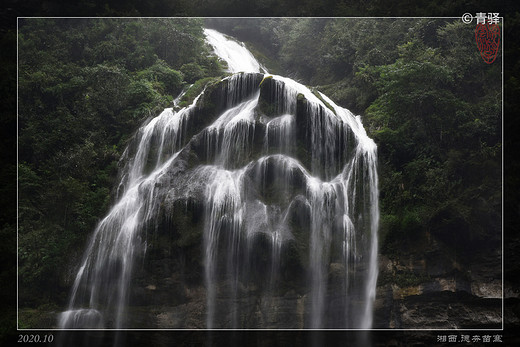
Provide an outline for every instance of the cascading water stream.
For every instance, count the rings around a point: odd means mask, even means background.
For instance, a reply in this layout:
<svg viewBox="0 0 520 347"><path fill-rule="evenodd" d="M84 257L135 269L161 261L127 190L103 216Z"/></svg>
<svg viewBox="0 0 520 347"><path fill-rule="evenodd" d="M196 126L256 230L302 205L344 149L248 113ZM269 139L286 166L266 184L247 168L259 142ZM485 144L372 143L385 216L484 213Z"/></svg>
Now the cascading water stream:
<svg viewBox="0 0 520 347"><path fill-rule="evenodd" d="M211 29L204 29L207 41L214 49L216 55L218 56L228 64L228 72L236 73L239 72L267 72L263 66L261 66L244 44L233 40L228 39L220 33Z"/></svg>
<svg viewBox="0 0 520 347"><path fill-rule="evenodd" d="M366 134L360 119L322 94L285 77L261 74L266 72L243 45L228 39L214 30L206 29L205 33L216 54L227 62L229 71L235 74L221 80L214 89L202 92L190 106L176 112L169 108L142 126L124 154L126 165L122 168L117 201L94 231L73 285L68 310L60 315L59 326L63 328L141 328L128 325L126 318L136 259L145 257L148 235L156 230L163 219L170 220L180 212L174 207L176 201L182 201L187 212L189 200L202 205L202 230L199 243L202 255L205 319L198 328L370 328L377 276L377 232L379 219L376 145ZM217 104L224 105L212 119L207 110ZM281 319L289 314L295 317L284 323ZM175 233L190 233L186 228ZM180 323L172 328L185 327Z"/></svg>

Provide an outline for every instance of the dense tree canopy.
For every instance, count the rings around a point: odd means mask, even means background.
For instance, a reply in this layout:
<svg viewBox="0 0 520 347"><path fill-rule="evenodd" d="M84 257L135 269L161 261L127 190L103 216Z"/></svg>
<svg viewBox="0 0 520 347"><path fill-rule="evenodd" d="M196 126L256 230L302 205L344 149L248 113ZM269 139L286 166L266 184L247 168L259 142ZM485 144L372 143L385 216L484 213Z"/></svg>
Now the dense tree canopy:
<svg viewBox="0 0 520 347"><path fill-rule="evenodd" d="M172 106L172 100L187 83L191 83L196 79L221 73L219 62L212 56L204 41L201 19L158 20L107 19L28 19L20 21L19 42L19 235L20 239L19 258L21 287L20 296L21 304L63 301L66 295L62 275L56 269L67 263L70 256L66 250L80 247L110 204L110 195L118 170L117 163L127 141L144 119L155 115L165 107ZM44 293L43 298L34 292Z"/></svg>

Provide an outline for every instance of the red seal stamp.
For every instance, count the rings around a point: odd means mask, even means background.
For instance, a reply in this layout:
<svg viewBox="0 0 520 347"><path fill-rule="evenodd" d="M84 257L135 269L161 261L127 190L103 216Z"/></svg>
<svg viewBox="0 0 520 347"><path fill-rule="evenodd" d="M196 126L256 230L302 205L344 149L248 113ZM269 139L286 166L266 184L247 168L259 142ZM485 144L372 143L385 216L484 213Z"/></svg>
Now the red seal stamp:
<svg viewBox="0 0 520 347"><path fill-rule="evenodd" d="M483 59L487 64L493 63L497 56L500 43L500 28L498 24L491 24L487 23L485 24L477 24L475 31L475 37L478 48Z"/></svg>

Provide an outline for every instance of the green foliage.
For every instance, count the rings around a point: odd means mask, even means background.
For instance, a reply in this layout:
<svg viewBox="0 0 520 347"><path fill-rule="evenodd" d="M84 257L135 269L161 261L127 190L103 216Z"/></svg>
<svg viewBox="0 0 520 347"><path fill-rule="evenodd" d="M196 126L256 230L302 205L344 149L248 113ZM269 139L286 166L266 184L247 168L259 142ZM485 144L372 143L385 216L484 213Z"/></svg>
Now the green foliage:
<svg viewBox="0 0 520 347"><path fill-rule="evenodd" d="M189 83L193 83L198 80L202 78L205 74L203 69L197 64L195 63L187 63L189 64L184 64L180 69L183 74L185 80Z"/></svg>
<svg viewBox="0 0 520 347"><path fill-rule="evenodd" d="M132 82L129 87L129 97L133 104L137 105L145 103L150 103L157 100L160 96L154 88L153 82L148 81L144 80L138 80Z"/></svg>
<svg viewBox="0 0 520 347"><path fill-rule="evenodd" d="M321 56L317 53L320 49L321 33L327 21L315 18L313 19L304 19L293 22L291 30L283 38L284 43L280 50L280 59L283 66L292 66L292 69L298 71L301 76L312 83L311 78L318 70L319 65L315 60ZM302 49L306 49L303 55Z"/></svg>
<svg viewBox="0 0 520 347"><path fill-rule="evenodd" d="M183 84L183 77L180 72L170 68L165 62L161 60L157 60L155 64L144 70L138 72L138 77L143 78L151 82L157 82L161 84L159 91L173 94L177 94L181 91Z"/></svg>
<svg viewBox="0 0 520 347"><path fill-rule="evenodd" d="M191 104L197 95L199 95L209 82L215 81L215 78L211 77L207 77L196 81L186 92L183 96L180 103L179 104L180 107L185 107Z"/></svg>
<svg viewBox="0 0 520 347"><path fill-rule="evenodd" d="M145 118L157 114L173 100L186 83L180 69L191 64L203 67L201 77L221 74L221 66L205 44L200 19L168 19L154 20L132 19L47 19L31 18L20 20L19 41L19 162L18 171L19 193L19 250L20 305L36 307L48 303L64 303L70 285L65 278L72 265L70 253L80 253L88 236L109 207L118 169L117 164L128 139Z"/></svg>
<svg viewBox="0 0 520 347"><path fill-rule="evenodd" d="M414 25L414 29L407 42L397 47L399 56L392 64L376 66L364 66L359 72L377 88L378 96L368 108L366 113L371 134L379 145L380 156L384 162L381 183L383 212L398 217L399 223L391 218L382 218L382 224L387 233L382 249L390 253L400 250L399 239L413 239L414 235L429 231L452 247L463 253L470 243L474 247L483 247L483 239L496 240L500 233L500 203L496 200L500 193L501 140L500 119L500 78L498 67L485 65L474 56L478 54L467 37L473 33L458 23L433 23L427 20L421 20ZM476 206L475 199L487 206L487 210ZM485 231L476 221L477 210L480 222L487 226ZM410 214L414 211L421 211L418 215Z"/></svg>

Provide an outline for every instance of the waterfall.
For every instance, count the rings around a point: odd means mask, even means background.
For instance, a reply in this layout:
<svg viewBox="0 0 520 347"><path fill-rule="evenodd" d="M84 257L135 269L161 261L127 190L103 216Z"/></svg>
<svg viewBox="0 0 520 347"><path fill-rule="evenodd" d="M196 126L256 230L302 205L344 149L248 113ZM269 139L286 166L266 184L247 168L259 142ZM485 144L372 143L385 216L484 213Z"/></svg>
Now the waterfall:
<svg viewBox="0 0 520 347"><path fill-rule="evenodd" d="M228 72L236 73L239 72L268 72L259 63L245 46L243 43L229 39L217 31L210 29L204 29L207 41L213 48L217 56L218 56L228 64Z"/></svg>
<svg viewBox="0 0 520 347"><path fill-rule="evenodd" d="M97 226L89 242L74 282L67 310L59 316L60 328L144 328L130 322L129 307L135 307L134 298L144 291L144 285L133 282L136 271L144 271L145 263L161 249L157 234L165 240L194 239L190 255L199 250L200 258L179 261L178 266L195 278L192 283L182 282L182 289L168 296L169 284L177 276L174 269L163 266L155 276L157 284L146 288L166 287L165 296L181 302L171 304L165 300L155 304L153 310L172 305L166 311L153 315L145 327L188 328L191 320L196 328L371 328L377 276L377 235L379 219L376 145L366 134L360 119L322 94L285 77L269 74L242 44L227 38L214 30L205 29L207 40L221 59L225 60L232 75L215 82L194 99L191 105L178 111L169 108L142 126L124 153L116 201L106 217ZM171 257L187 247L185 242L175 244ZM201 306L204 319L194 319ZM203 299L192 298L195 292L202 292ZM162 318L179 316L185 317L176 321Z"/></svg>

